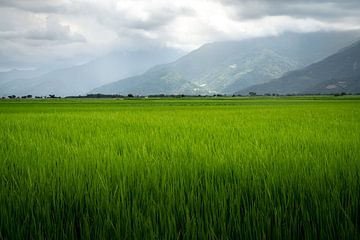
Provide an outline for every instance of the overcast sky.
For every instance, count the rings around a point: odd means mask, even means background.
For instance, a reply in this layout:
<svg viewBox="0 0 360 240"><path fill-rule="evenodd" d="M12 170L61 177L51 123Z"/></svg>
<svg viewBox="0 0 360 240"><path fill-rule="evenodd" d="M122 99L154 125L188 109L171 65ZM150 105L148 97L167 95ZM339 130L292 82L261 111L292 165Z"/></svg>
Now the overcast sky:
<svg viewBox="0 0 360 240"><path fill-rule="evenodd" d="M15 68L33 68L46 64L61 63L65 62L71 64L85 61L115 49L132 50L143 50L156 47L171 47L189 51L205 43L223 40L231 40L259 36L274 35L287 31L303 32L360 29L360 0L257 0L101 0L0 0L0 70Z"/></svg>

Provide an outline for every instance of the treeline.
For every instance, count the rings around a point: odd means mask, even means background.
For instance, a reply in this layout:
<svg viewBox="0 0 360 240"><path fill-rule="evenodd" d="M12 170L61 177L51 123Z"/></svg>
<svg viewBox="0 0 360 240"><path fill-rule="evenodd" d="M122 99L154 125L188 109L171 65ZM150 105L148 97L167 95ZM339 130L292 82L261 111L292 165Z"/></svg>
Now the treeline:
<svg viewBox="0 0 360 240"><path fill-rule="evenodd" d="M138 95L130 94L126 95L114 94L89 94L85 95L73 96L68 96L64 98L176 98L195 97L228 97L233 95L220 94L208 95L197 95L177 94L160 94L142 95Z"/></svg>
<svg viewBox="0 0 360 240"><path fill-rule="evenodd" d="M309 93L289 94L285 94L271 93L273 94L268 93L262 94L258 94L255 92L249 92L248 95L232 95L235 96L327 96L331 95L336 96L355 95L360 95L360 93L348 93L344 92L326 93Z"/></svg>
<svg viewBox="0 0 360 240"><path fill-rule="evenodd" d="M134 98L190 98L188 97L194 98L199 97L197 98L226 97L242 97L267 96L327 96L331 95L335 96L354 95L360 95L360 93L348 93L344 92L338 93L322 94L324 93L298 94L282 94L272 93L258 94L255 92L250 92L246 95L236 94L229 95L225 94L201 95L197 95L175 94L165 94L141 95L136 95L130 94L126 95L116 94L92 94L73 96L66 96L65 98L104 98L125 98L129 99ZM62 98L62 97L51 94L50 95L44 96L22 95L24 96L9 95L7 98L10 99L47 99ZM6 96L1 98L6 100Z"/></svg>
<svg viewBox="0 0 360 240"><path fill-rule="evenodd" d="M59 96L57 96L53 94L49 94L51 95L43 96L38 96L28 95L18 96L14 95L10 95L6 98L11 99L34 99L32 98L39 99L56 98L62 98ZM2 99L4 99L7 97L2 97Z"/></svg>
<svg viewBox="0 0 360 240"><path fill-rule="evenodd" d="M141 95L136 95L130 94L126 95L116 94L91 94L75 96L68 96L64 98L189 98L189 97L193 98L197 97L201 98L218 97L237 97L260 96L326 96L331 95L335 96L354 95L360 95L360 93L353 94L344 92L338 93L323 94L321 93L313 94L315 93L309 94L280 94L274 93L258 94L255 92L248 92L250 93L244 95L240 94L234 94L230 95L224 94L202 95L198 95L176 94L163 94Z"/></svg>

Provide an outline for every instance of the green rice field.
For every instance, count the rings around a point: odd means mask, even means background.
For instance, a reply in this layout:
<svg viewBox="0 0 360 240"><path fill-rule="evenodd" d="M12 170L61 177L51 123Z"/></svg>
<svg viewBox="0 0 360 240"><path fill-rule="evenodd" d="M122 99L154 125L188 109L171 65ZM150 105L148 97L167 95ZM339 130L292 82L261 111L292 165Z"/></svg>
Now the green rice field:
<svg viewBox="0 0 360 240"><path fill-rule="evenodd" d="M82 99L50 99L0 100L0 239L270 239L360 239L360 97L230 98L211 98L106 100Z"/></svg>

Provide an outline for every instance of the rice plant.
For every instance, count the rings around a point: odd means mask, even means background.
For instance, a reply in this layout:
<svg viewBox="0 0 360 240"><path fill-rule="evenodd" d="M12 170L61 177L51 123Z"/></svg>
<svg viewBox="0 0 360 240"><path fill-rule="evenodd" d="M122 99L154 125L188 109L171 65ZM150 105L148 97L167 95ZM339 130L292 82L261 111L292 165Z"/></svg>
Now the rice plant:
<svg viewBox="0 0 360 240"><path fill-rule="evenodd" d="M251 99L231 98L219 99L149 100L2 100L0 106L0 239L245 239L273 238L280 239L315 239L360 238L360 100L355 98L329 98L257 98Z"/></svg>

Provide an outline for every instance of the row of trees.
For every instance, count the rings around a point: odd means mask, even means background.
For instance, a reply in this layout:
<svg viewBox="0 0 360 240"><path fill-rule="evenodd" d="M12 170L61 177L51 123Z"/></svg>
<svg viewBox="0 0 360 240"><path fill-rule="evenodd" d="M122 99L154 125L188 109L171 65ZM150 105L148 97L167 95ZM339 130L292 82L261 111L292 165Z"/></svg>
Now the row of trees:
<svg viewBox="0 0 360 240"><path fill-rule="evenodd" d="M158 94L145 96L139 95L127 94L129 95L109 94L88 94L84 96L81 95L77 96L68 96L65 98L149 98L147 97L154 98L173 98L196 97L226 97L233 96L231 97L246 96L294 96L317 95L330 95L328 94L320 94L322 93L314 94L283 94L283 95L275 93L270 94L270 93L259 95L255 92L249 92L248 95L235 94L231 95L222 94L206 95L196 95L174 94ZM58 96L51 94L47 96L37 96L33 97L32 95L28 95L20 96L12 95L8 96L9 99L30 99L34 98L39 99L56 98L60 98L62 97ZM343 92L339 93L335 93L331 95L338 96L351 95L351 94ZM6 97L2 97L2 99L5 99ZM353 94L355 95L359 95L360 93L358 94Z"/></svg>
<svg viewBox="0 0 360 240"><path fill-rule="evenodd" d="M17 95L9 95L8 98L11 99L32 99L33 97L33 95L15 96ZM62 97L58 97L55 95L51 94L47 96L35 96L34 98L38 99L47 98L60 98ZM6 97L2 97L3 99Z"/></svg>

